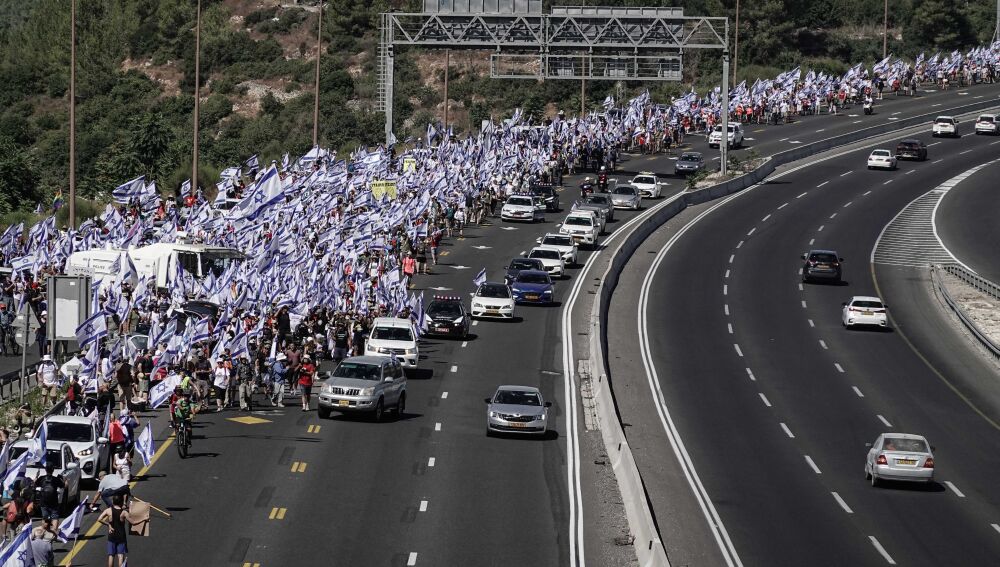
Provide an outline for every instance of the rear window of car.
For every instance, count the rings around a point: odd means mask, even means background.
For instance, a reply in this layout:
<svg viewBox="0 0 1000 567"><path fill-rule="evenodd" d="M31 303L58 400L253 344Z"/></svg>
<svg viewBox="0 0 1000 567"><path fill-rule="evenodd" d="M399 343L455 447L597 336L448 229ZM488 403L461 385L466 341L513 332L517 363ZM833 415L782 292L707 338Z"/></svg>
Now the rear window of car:
<svg viewBox="0 0 1000 567"><path fill-rule="evenodd" d="M994 122L994 117L992 116L988 116L984 115L979 117L979 121L984 122Z"/></svg>
<svg viewBox="0 0 1000 567"><path fill-rule="evenodd" d="M527 197L512 197L508 199L507 204L514 205L529 206L533 205L532 199Z"/></svg>
<svg viewBox="0 0 1000 567"><path fill-rule="evenodd" d="M812 253L809 258L810 261L819 262L833 263L838 261L838 259L835 255L828 253Z"/></svg>
<svg viewBox="0 0 1000 567"><path fill-rule="evenodd" d="M897 147L900 149L913 150L919 149L919 144L914 142L900 142Z"/></svg>
<svg viewBox="0 0 1000 567"><path fill-rule="evenodd" d="M875 309L879 309L883 308L883 303L876 301L861 300L857 300L852 303L852 307L862 308Z"/></svg>
<svg viewBox="0 0 1000 567"><path fill-rule="evenodd" d="M950 125L954 124L954 119L952 118L940 118L940 117L936 119L936 123L941 124L946 124Z"/></svg>
<svg viewBox="0 0 1000 567"><path fill-rule="evenodd" d="M924 453L928 452L927 444L921 439L916 439L893 437L885 437L883 444L883 450L890 451L894 451L917 452Z"/></svg>
<svg viewBox="0 0 1000 567"><path fill-rule="evenodd" d="M871 155L874 156L882 157L886 157L890 155L890 152L887 150L874 150Z"/></svg>

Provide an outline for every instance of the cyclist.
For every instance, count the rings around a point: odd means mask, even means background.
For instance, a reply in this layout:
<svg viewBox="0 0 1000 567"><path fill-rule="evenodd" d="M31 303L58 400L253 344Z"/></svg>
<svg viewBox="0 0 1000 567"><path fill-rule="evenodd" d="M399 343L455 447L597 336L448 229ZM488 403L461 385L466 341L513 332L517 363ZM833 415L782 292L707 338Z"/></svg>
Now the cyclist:
<svg viewBox="0 0 1000 567"><path fill-rule="evenodd" d="M187 442L190 444L190 440L191 424L192 418L196 411L190 399L191 394L190 390L184 390L179 387L174 391L181 390L180 397L173 406L172 415L174 419L175 427L179 427L182 423L187 426L188 436Z"/></svg>

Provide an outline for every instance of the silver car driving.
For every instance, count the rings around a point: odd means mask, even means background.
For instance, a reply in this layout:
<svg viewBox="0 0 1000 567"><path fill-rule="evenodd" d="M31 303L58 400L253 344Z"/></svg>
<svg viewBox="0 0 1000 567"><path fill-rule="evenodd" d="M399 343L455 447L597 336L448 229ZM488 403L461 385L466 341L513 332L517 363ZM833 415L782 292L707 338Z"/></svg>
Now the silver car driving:
<svg viewBox="0 0 1000 567"><path fill-rule="evenodd" d="M499 433L545 435L547 431L548 417L548 410L552 402L546 402L537 388L527 386L507 385L501 385L492 397L484 398L488 407L487 416L487 437Z"/></svg>
<svg viewBox="0 0 1000 567"><path fill-rule="evenodd" d="M634 187L626 185L619 185L612 191L610 195L612 203L615 208L638 210L641 204L641 195Z"/></svg>
<svg viewBox="0 0 1000 567"><path fill-rule="evenodd" d="M376 421L382 421L385 411L394 407L396 418L401 417L405 413L406 393L406 377L402 367L397 359L383 356L357 356L344 359L323 383L320 391L318 413L319 417L324 419L330 417L332 411L367 413Z"/></svg>
<svg viewBox="0 0 1000 567"><path fill-rule="evenodd" d="M865 464L865 472L866 480L870 480L872 486L876 486L883 480L918 482L933 482L935 464L931 446L923 436L903 433L883 433L870 445Z"/></svg>

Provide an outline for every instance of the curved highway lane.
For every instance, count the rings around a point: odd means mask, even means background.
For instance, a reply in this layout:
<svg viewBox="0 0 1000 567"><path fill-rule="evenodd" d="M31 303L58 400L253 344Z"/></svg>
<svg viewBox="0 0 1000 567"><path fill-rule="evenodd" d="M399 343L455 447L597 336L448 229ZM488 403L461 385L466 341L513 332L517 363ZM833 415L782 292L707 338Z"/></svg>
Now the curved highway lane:
<svg viewBox="0 0 1000 567"><path fill-rule="evenodd" d="M1000 165L993 165L972 176L950 191L940 203L936 217L936 226L941 240L954 256L981 275L994 282L1000 282L1000 259L997 252L1000 248L1000 225L997 221L998 197L997 188ZM994 139L984 136L985 140L994 150L995 154L1000 154L1000 139Z"/></svg>
<svg viewBox="0 0 1000 567"><path fill-rule="evenodd" d="M929 140L931 161L902 164L897 172L867 171L864 166L867 147L789 173L732 200L676 238L660 235L640 249L653 253L671 245L643 289L641 275L624 281L613 301L609 326L609 356L615 388L649 392L643 371L634 382L627 377L643 354L634 344L639 335L658 377L657 384L686 449L744 564L760 565L990 564L1000 553L1000 536L991 525L1000 520L1000 488L995 481L1000 443L999 433L948 386L911 348L901 333L843 331L839 321L840 304L851 296L875 293L868 256L884 225L912 199L960 172L990 160L996 151L981 139ZM862 471L865 448L881 431L905 430L926 434L937 447L939 483L926 490L902 487L874 490L864 482ZM833 248L846 258L844 286L799 285L800 254L811 248ZM956 359L976 356L963 339L942 337ZM885 300L901 312L930 308L899 303L890 293ZM635 426L656 426L656 419L622 415ZM651 260L644 253L633 260L644 274ZM653 414L652 402L642 412Z"/></svg>

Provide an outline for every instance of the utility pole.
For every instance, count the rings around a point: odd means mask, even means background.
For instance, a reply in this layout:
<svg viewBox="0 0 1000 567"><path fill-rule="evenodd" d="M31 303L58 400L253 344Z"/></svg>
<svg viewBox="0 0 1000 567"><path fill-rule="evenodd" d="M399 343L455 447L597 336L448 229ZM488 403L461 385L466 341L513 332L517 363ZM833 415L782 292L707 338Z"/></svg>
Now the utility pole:
<svg viewBox="0 0 1000 567"><path fill-rule="evenodd" d="M194 100L193 137L193 151L191 181L191 188L192 194L196 194L198 190L198 172L199 126L200 94L200 26L201 0L197 0L195 37L196 41L195 46L195 77Z"/></svg>
<svg viewBox="0 0 1000 567"><path fill-rule="evenodd" d="M733 77L732 81L734 88L736 85L738 70L738 50L739 28L740 0L736 0L735 29L734 46L733 69Z"/></svg>
<svg viewBox="0 0 1000 567"><path fill-rule="evenodd" d="M581 78L581 93L580 97L581 99L581 106L580 113L581 117L586 117L585 106L586 106L585 101L585 86L586 80ZM584 75L586 72L584 69Z"/></svg>
<svg viewBox="0 0 1000 567"><path fill-rule="evenodd" d="M445 57L444 92L444 129L447 134L449 119L449 81L450 59L450 49L445 49Z"/></svg>
<svg viewBox="0 0 1000 567"><path fill-rule="evenodd" d="M76 230L76 192L75 163L75 80L76 58L76 6L77 0L71 0L71 53L69 99L69 230Z"/></svg>
<svg viewBox="0 0 1000 567"><path fill-rule="evenodd" d="M322 31L323 3L321 2L319 6L319 11L317 33L317 50L315 70L314 115L313 140L313 147L318 147L318 132L319 110L320 86L320 62L322 50Z"/></svg>
<svg viewBox="0 0 1000 567"><path fill-rule="evenodd" d="M997 0L996 19L996 25L994 35L992 41L995 42L1000 41L1000 0Z"/></svg>
<svg viewBox="0 0 1000 567"><path fill-rule="evenodd" d="M883 60L887 55L887 28L888 6L888 0L884 0L884 14L883 37L883 55L882 53Z"/></svg>
<svg viewBox="0 0 1000 567"><path fill-rule="evenodd" d="M723 54L723 74L721 88L721 100L720 113L721 121L720 156L721 166L720 171L723 176L727 175L728 171L728 149L729 145L728 136L728 128L729 122L728 118L729 106L729 60L730 58L728 48Z"/></svg>

